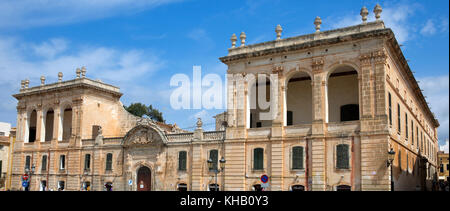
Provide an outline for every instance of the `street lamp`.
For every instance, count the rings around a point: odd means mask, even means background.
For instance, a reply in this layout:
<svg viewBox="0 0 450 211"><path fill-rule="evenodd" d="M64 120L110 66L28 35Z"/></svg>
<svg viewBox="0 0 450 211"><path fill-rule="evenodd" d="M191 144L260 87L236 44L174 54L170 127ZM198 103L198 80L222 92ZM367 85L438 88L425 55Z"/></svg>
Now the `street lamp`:
<svg viewBox="0 0 450 211"><path fill-rule="evenodd" d="M220 163L220 169L217 168L217 167L213 169L214 166L214 163L212 159L210 157L207 161L209 170L210 169L212 169L214 170L215 176L215 190L218 191L218 185L217 187L218 180L217 182L218 178L217 174L221 172L222 172L225 167L226 160L225 160L223 156L219 161Z"/></svg>
<svg viewBox="0 0 450 211"><path fill-rule="evenodd" d="M389 150L388 153L387 167L390 167L391 181L391 191L394 191L394 187L393 172L393 163L395 156L395 151L391 148L390 152Z"/></svg>

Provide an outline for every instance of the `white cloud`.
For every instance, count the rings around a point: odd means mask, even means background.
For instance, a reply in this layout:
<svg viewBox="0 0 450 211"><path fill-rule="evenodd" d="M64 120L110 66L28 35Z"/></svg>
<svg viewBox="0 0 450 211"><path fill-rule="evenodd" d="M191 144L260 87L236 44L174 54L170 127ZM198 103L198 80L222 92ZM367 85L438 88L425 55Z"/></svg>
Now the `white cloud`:
<svg viewBox="0 0 450 211"><path fill-rule="evenodd" d="M434 20L429 19L426 23L424 27L421 29L420 33L425 36L433 35L435 34L437 30L436 31L435 25L433 21Z"/></svg>
<svg viewBox="0 0 450 211"><path fill-rule="evenodd" d="M417 9L418 5L410 4L400 4L394 5L382 6L383 10L381 14L381 20L383 20L387 28L390 28L394 31L397 41L401 43L407 41L411 39L411 32L414 26L409 23L408 20L414 13ZM353 13L353 14L341 16L342 17L330 17L326 18L324 22L331 22L331 26L334 28L340 28L355 25L362 24L361 16L358 14ZM372 8L368 7L369 12L368 21L374 21L375 19Z"/></svg>
<svg viewBox="0 0 450 211"><path fill-rule="evenodd" d="M444 151L445 153L449 153L449 139L447 139L445 143L445 145L440 146L440 151Z"/></svg>
<svg viewBox="0 0 450 211"><path fill-rule="evenodd" d="M95 0L97 1L89 0L47 0L43 1L29 0L2 0L0 3L0 28L21 27L21 28L52 25L58 25L110 17L119 14L134 13L153 8L166 4L183 1L181 0Z"/></svg>
<svg viewBox="0 0 450 211"><path fill-rule="evenodd" d="M44 75L47 79L46 83L52 83L56 81L58 72L63 72L64 75L63 80L68 80L75 77L75 70L77 67L86 66L87 70L87 77L94 79L100 79L106 82L120 87L122 92L136 89L134 84L138 84L141 78L150 76L161 68L165 66L165 62L151 52L147 52L135 49L127 50L119 50L114 48L99 46L94 47L90 46L86 46L79 48L69 45L70 42L63 39L53 39L40 43L27 43L13 37L5 38L0 36L0 73L3 75L0 78L0 99L5 99L0 102L0 117L7 119L15 119L15 105L16 101L11 95L18 92L20 88L20 81L26 79L30 79L30 87L40 84L39 76ZM148 91L148 87L141 89ZM150 86L148 83L143 85Z"/></svg>
<svg viewBox="0 0 450 211"><path fill-rule="evenodd" d="M440 140L445 140L449 138L449 75L442 75L444 76L431 77L427 77L418 79L420 82L420 88L424 90L424 95L427 101L430 105L432 112L434 112L441 126L438 129L438 135Z"/></svg>

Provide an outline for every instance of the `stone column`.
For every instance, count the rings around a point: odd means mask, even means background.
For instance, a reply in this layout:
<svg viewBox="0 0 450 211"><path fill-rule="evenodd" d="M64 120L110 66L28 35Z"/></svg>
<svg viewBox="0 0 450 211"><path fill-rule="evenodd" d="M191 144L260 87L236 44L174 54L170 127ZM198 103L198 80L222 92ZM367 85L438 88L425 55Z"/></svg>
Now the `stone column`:
<svg viewBox="0 0 450 211"><path fill-rule="evenodd" d="M206 190L203 183L203 177L204 177L203 173L204 171L207 167L205 156L203 150L203 148L201 144L193 144L192 153L192 191L201 191Z"/></svg>
<svg viewBox="0 0 450 211"><path fill-rule="evenodd" d="M42 105L38 105L38 107L36 110L37 117L36 128L36 142L44 142L45 140L45 129L44 116L43 112Z"/></svg>
<svg viewBox="0 0 450 211"><path fill-rule="evenodd" d="M312 136L310 147L310 152L311 156L309 162L309 168L310 176L309 180L311 183L311 189L314 191L322 191L326 190L326 145L324 136L326 135L327 127L326 128L327 116L327 93L326 74L323 70L324 63L324 59L318 59L313 61L312 65L313 73L312 85L313 95L313 113Z"/></svg>

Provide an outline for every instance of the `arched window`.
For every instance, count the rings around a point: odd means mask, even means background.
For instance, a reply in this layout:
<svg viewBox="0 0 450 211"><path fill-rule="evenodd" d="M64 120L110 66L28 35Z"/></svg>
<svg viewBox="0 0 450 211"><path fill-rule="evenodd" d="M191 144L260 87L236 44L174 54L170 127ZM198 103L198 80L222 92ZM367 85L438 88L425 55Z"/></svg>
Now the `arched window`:
<svg viewBox="0 0 450 211"><path fill-rule="evenodd" d="M339 169L349 169L349 145L345 144L340 144L336 146L336 168Z"/></svg>
<svg viewBox="0 0 450 211"><path fill-rule="evenodd" d="M213 171L217 170L218 166L218 150L213 149L215 150L210 150L209 153L209 159L211 159L213 163L212 167L208 169L210 170L208 171Z"/></svg>
<svg viewBox="0 0 450 211"><path fill-rule="evenodd" d="M53 139L53 135L54 117L54 113L53 109L49 109L46 114L45 121L45 142L50 141Z"/></svg>
<svg viewBox="0 0 450 211"><path fill-rule="evenodd" d="M337 186L336 189L338 191L351 191L351 186L345 185L339 185L341 186Z"/></svg>
<svg viewBox="0 0 450 211"><path fill-rule="evenodd" d="M185 171L187 166L187 152L185 151L180 151L179 154L178 170L181 171Z"/></svg>
<svg viewBox="0 0 450 211"><path fill-rule="evenodd" d="M312 91L311 78L306 72L300 72L295 74L292 78L290 78L287 86L286 95L286 103L287 105L285 110L286 112L286 126L292 125L305 124L312 124Z"/></svg>
<svg viewBox="0 0 450 211"><path fill-rule="evenodd" d="M328 113L327 118L328 122L335 122L355 120L359 120L359 88L358 75L357 71L353 68L349 66L340 66L333 71L330 75L328 79L327 91Z"/></svg>
<svg viewBox="0 0 450 211"><path fill-rule="evenodd" d="M209 184L209 191L219 191L219 187L221 187L217 184Z"/></svg>
<svg viewBox="0 0 450 211"><path fill-rule="evenodd" d="M181 183L177 185L177 190L182 192L187 191L187 184L183 183Z"/></svg>
<svg viewBox="0 0 450 211"><path fill-rule="evenodd" d="M301 191L299 192L304 191L305 191L305 187L302 185L293 185L291 188L292 191L296 192L297 191Z"/></svg>
<svg viewBox="0 0 450 211"><path fill-rule="evenodd" d="M63 137L62 137L64 141L69 141L72 133L72 108L66 108L63 113Z"/></svg>
<svg viewBox="0 0 450 211"><path fill-rule="evenodd" d="M293 147L292 150L292 169L295 170L299 170L304 169L303 162L303 153L304 155L303 147Z"/></svg>
<svg viewBox="0 0 450 211"><path fill-rule="evenodd" d="M253 170L263 170L264 168L264 149L262 148L255 148L253 152Z"/></svg>
<svg viewBox="0 0 450 211"><path fill-rule="evenodd" d="M28 133L29 131L28 138L28 142L35 142L36 138L36 134L37 120L37 114L36 110L33 110L30 115L29 124L29 128Z"/></svg>
<svg viewBox="0 0 450 211"><path fill-rule="evenodd" d="M261 185L262 184L257 184L253 185L253 190L257 192L263 191L263 189Z"/></svg>

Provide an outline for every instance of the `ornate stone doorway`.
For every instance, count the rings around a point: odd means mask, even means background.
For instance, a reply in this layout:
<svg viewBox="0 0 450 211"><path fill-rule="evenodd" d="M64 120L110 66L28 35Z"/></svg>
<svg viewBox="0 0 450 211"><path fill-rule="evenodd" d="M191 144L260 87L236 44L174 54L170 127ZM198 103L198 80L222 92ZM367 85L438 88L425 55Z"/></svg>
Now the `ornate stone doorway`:
<svg viewBox="0 0 450 211"><path fill-rule="evenodd" d="M151 171L148 167L144 166L143 166L139 168L137 175L137 191L151 191Z"/></svg>

